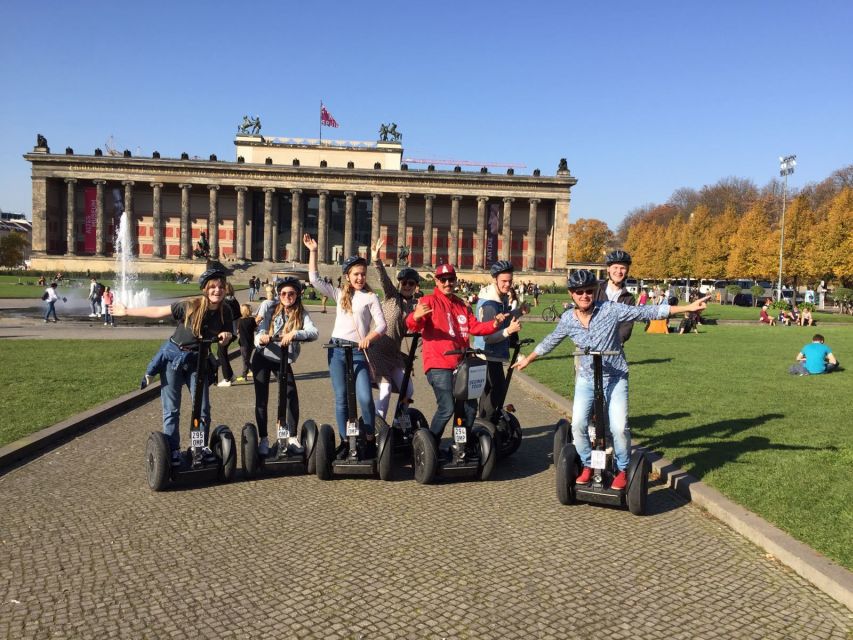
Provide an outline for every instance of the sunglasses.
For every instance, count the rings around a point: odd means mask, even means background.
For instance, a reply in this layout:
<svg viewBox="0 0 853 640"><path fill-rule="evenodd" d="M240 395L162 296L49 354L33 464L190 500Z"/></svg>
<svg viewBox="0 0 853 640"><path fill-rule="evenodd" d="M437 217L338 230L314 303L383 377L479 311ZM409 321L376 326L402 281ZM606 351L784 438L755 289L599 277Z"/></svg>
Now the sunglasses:
<svg viewBox="0 0 853 640"><path fill-rule="evenodd" d="M572 294L579 295L577 296L585 295L592 296L594 293L594 289L590 288L588 289L576 290L572 290Z"/></svg>
<svg viewBox="0 0 853 640"><path fill-rule="evenodd" d="M403 282L402 280L402 285L407 286L417 286L418 282L411 280L404 280Z"/></svg>
<svg viewBox="0 0 853 640"><path fill-rule="evenodd" d="M282 290L284 291L280 291L279 295L281 296L290 297L296 297L297 293L293 291L286 291Z"/></svg>
<svg viewBox="0 0 853 640"><path fill-rule="evenodd" d="M437 280L443 283L454 282L458 281L456 280L458 279L454 276L445 276L441 277L438 277Z"/></svg>

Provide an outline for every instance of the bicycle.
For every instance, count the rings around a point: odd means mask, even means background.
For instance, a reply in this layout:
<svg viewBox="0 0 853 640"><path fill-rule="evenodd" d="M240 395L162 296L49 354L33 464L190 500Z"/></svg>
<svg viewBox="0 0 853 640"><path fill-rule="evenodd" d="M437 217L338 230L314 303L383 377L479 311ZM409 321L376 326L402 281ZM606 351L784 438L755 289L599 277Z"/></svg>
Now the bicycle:
<svg viewBox="0 0 853 640"><path fill-rule="evenodd" d="M556 303L552 303L552 304L544 308L542 312L542 320L549 322L554 322L558 320L562 312L558 311Z"/></svg>

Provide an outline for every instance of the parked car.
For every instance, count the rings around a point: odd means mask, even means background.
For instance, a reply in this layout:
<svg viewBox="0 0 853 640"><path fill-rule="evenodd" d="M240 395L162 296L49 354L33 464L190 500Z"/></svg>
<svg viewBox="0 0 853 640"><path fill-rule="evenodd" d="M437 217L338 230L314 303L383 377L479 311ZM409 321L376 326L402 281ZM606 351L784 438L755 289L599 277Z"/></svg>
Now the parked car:
<svg viewBox="0 0 853 640"><path fill-rule="evenodd" d="M626 287L627 291L634 295L639 295L639 283L637 279L633 278L626 278Z"/></svg>

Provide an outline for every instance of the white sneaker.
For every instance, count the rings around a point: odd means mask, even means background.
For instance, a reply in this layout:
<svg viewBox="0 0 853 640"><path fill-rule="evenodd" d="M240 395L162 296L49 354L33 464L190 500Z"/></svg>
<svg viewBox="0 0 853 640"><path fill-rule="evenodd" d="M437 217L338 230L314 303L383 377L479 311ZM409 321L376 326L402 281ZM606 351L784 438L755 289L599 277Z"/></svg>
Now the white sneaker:
<svg viewBox="0 0 853 640"><path fill-rule="evenodd" d="M289 436L287 439L287 448L288 452L294 455L300 455L305 452L297 437L293 436Z"/></svg>
<svg viewBox="0 0 853 640"><path fill-rule="evenodd" d="M220 387L228 387L232 386L232 382L228 379L224 379L218 383L217 386Z"/></svg>
<svg viewBox="0 0 853 640"><path fill-rule="evenodd" d="M259 440L258 451L259 455L263 456L267 456L269 453L269 445L267 437L264 437Z"/></svg>

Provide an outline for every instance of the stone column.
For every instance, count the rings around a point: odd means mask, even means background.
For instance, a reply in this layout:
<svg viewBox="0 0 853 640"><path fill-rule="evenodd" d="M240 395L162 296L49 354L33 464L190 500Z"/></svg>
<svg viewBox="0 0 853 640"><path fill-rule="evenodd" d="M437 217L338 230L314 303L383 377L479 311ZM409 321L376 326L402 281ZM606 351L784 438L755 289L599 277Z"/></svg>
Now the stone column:
<svg viewBox="0 0 853 640"><path fill-rule="evenodd" d="M459 209L462 196L454 195L451 199L450 240L450 245L448 251L448 262L459 268Z"/></svg>
<svg viewBox="0 0 853 640"><path fill-rule="evenodd" d="M432 267L433 231L433 203L435 198L435 194L425 194L425 215L423 237L423 267Z"/></svg>
<svg viewBox="0 0 853 640"><path fill-rule="evenodd" d="M163 236L161 192L164 183L150 183L153 190L152 203L152 214L153 236L152 258L163 258Z"/></svg>
<svg viewBox="0 0 853 640"><path fill-rule="evenodd" d="M123 181L124 191L124 211L126 215L126 221L130 238L130 250L132 254L139 255L137 233L137 227L134 206L133 191L134 181Z"/></svg>
<svg viewBox="0 0 853 640"><path fill-rule="evenodd" d="M105 256L106 223L104 205L104 186L107 181L101 180L94 180L96 187L96 250L95 252L97 256Z"/></svg>
<svg viewBox="0 0 853 640"><path fill-rule="evenodd" d="M380 236L381 212L381 199L383 195L381 192L373 192L372 195L371 238L371 252Z"/></svg>
<svg viewBox="0 0 853 640"><path fill-rule="evenodd" d="M569 223L570 197L556 199L554 212L553 261L550 267L553 270L562 270L566 268L567 260L568 227Z"/></svg>
<svg viewBox="0 0 853 640"><path fill-rule="evenodd" d="M264 194L264 228L263 261L272 261L275 242L273 236L272 204L272 195L276 189L268 187L263 189Z"/></svg>
<svg viewBox="0 0 853 640"><path fill-rule="evenodd" d="M210 254L212 259L219 259L218 229L219 224L218 205L218 197L219 185L207 185L209 192L209 206L208 229L208 237L210 245Z"/></svg>
<svg viewBox="0 0 853 640"><path fill-rule="evenodd" d="M318 190L319 199L318 208L318 232L317 236L318 248L318 264L324 264L328 262L327 239L328 213L328 196L329 192L326 190Z"/></svg>
<svg viewBox="0 0 853 640"><path fill-rule="evenodd" d="M352 244L353 244L354 212L354 204L356 192L352 191L345 192L346 197L345 212L344 240L343 249L343 258L345 259L353 255Z"/></svg>
<svg viewBox="0 0 853 640"><path fill-rule="evenodd" d="M401 193L397 195L399 199L398 210L397 235L397 249L395 254L398 264L400 260L400 247L407 247L407 200L409 197L409 193Z"/></svg>
<svg viewBox="0 0 853 640"><path fill-rule="evenodd" d="M474 255L474 268L486 269L486 207L489 198L485 196L479 196L477 199L477 233L476 251Z"/></svg>
<svg viewBox="0 0 853 640"><path fill-rule="evenodd" d="M301 261L301 248L302 244L301 237L301 215L302 211L301 202L302 189L291 189L292 198L291 219L291 235L290 239L291 249L290 255L288 256L290 260Z"/></svg>
<svg viewBox="0 0 853 640"><path fill-rule="evenodd" d="M502 246L500 256L502 260L510 260L512 235L511 228L511 219L512 205L514 198L506 196L503 200L503 218L501 235L502 237Z"/></svg>
<svg viewBox="0 0 853 640"><path fill-rule="evenodd" d="M66 210L67 214L66 225L66 254L72 256L76 256L76 192L75 187L77 180L72 178L65 179L67 193Z"/></svg>
<svg viewBox="0 0 853 640"><path fill-rule="evenodd" d="M248 187L236 186L235 190L237 194L236 214L237 218L236 241L235 251L237 260L246 260L246 226L245 203L245 195Z"/></svg>
<svg viewBox="0 0 853 640"><path fill-rule="evenodd" d="M527 238L527 244L526 268L529 272L535 270L536 244L537 228L538 206L540 199L532 197L529 201L529 218Z"/></svg>
<svg viewBox="0 0 853 640"><path fill-rule="evenodd" d="M47 181L45 178L38 178L32 177L32 251L36 253L45 253L47 249Z"/></svg>
<svg viewBox="0 0 853 640"><path fill-rule="evenodd" d="M190 208L190 194L191 184L179 184L182 191L181 196L181 216L180 239L180 259L190 259L192 255L192 242L191 231Z"/></svg>

